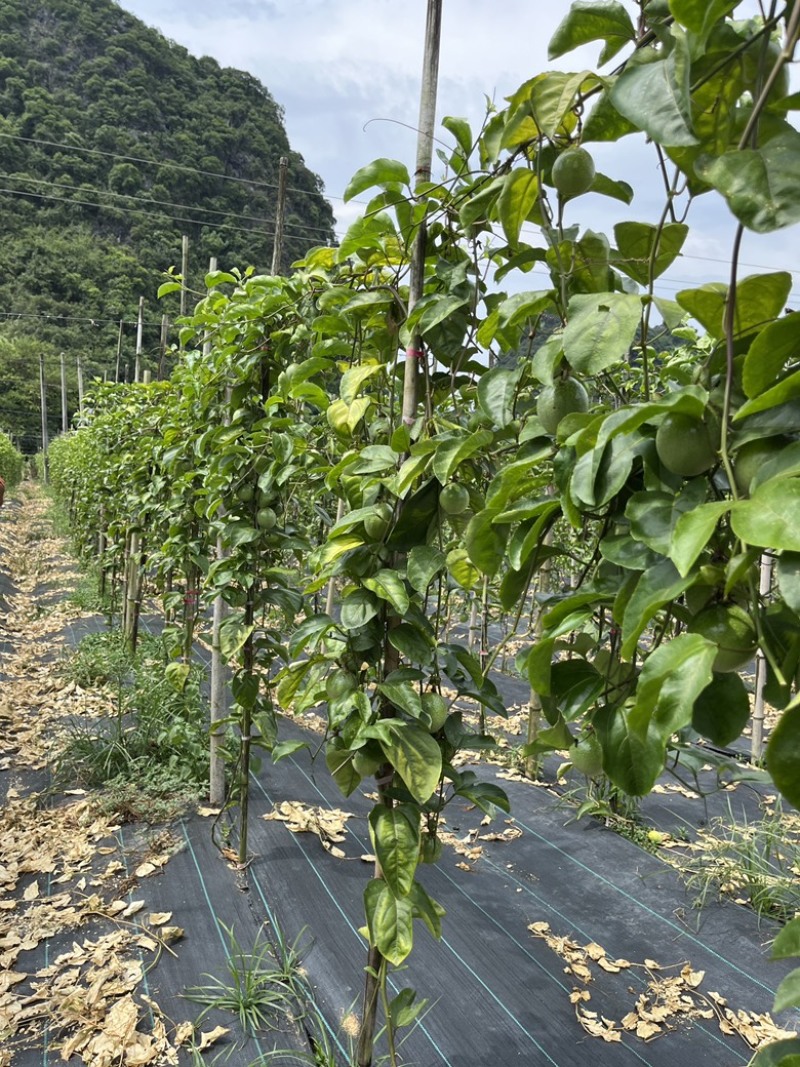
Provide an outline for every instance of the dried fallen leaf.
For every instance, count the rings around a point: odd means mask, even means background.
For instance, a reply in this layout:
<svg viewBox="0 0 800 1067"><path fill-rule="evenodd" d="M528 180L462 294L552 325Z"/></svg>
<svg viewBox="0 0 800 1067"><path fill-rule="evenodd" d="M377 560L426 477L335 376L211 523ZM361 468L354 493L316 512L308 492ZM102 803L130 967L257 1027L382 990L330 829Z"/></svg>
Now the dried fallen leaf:
<svg viewBox="0 0 800 1067"><path fill-rule="evenodd" d="M226 1034L229 1033L229 1029L218 1025L213 1031L207 1032L201 1032L200 1039L198 1043L198 1050L203 1051L208 1048Z"/></svg>

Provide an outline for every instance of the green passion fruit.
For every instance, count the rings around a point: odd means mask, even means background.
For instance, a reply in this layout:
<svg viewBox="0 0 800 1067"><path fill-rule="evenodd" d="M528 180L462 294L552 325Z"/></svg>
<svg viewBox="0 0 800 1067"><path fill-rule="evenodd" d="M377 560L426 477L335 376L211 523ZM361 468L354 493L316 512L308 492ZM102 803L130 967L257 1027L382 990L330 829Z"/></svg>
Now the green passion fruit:
<svg viewBox="0 0 800 1067"><path fill-rule="evenodd" d="M458 483L452 483L445 486L442 490L439 496L439 504L442 510L448 515L454 516L462 514L468 508L470 499L468 489L464 486Z"/></svg>
<svg viewBox="0 0 800 1067"><path fill-rule="evenodd" d="M350 671L340 668L336 668L327 678L325 682L325 689L327 698L331 701L344 698L355 692L358 686L358 680Z"/></svg>
<svg viewBox="0 0 800 1067"><path fill-rule="evenodd" d="M259 528L265 531L269 531L275 527L277 522L277 516L275 511L270 507L265 507L259 509L256 515L256 522Z"/></svg>
<svg viewBox="0 0 800 1067"><path fill-rule="evenodd" d="M601 746L598 740L594 735L590 734L581 739L568 753L574 768L588 777L595 777L602 772L603 762L603 755Z"/></svg>
<svg viewBox="0 0 800 1067"><path fill-rule="evenodd" d="M554 435L561 420L569 414L584 413L588 410L589 403L588 394L582 383L572 377L564 379L560 377L542 390L537 401L536 413L546 432Z"/></svg>
<svg viewBox="0 0 800 1067"><path fill-rule="evenodd" d="M656 433L656 449L661 463L670 471L685 477L693 477L710 469L717 460L717 451L708 425L703 419L676 412L672 412L665 416Z"/></svg>
<svg viewBox="0 0 800 1067"><path fill-rule="evenodd" d="M688 627L689 633L697 633L711 641L719 647L713 665L713 670L718 673L725 673L735 671L746 665L752 659L757 647L757 636L754 624L749 614L741 606L734 604L718 603L702 609L691 621Z"/></svg>
<svg viewBox="0 0 800 1067"><path fill-rule="evenodd" d="M552 168L551 177L552 183L560 195L566 199L576 197L588 191L594 182L596 172L594 163L591 156L585 149L578 147L571 147L562 152L556 160Z"/></svg>

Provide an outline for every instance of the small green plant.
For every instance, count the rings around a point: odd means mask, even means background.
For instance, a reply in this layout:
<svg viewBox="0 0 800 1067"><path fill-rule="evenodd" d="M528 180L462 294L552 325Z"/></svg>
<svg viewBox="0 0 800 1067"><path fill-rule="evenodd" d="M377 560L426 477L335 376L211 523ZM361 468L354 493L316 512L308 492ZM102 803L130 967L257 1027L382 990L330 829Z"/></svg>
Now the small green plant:
<svg viewBox="0 0 800 1067"><path fill-rule="evenodd" d="M260 929L251 950L245 950L236 937L233 928L223 925L231 949L226 964L228 979L207 975L208 984L188 989L184 995L188 999L204 1006L195 1022L199 1022L213 1010L235 1013L244 1033L250 1037L260 1030L277 1029L282 1020L293 1016L297 1009L297 997L293 987L296 976L287 974L286 960L276 965L272 942ZM292 968L299 964L299 959L292 957Z"/></svg>

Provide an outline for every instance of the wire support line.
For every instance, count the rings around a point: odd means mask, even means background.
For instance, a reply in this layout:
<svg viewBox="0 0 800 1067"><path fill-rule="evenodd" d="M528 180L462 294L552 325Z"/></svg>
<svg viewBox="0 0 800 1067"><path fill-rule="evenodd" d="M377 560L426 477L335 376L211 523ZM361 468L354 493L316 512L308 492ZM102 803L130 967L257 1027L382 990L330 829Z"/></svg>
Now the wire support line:
<svg viewBox="0 0 800 1067"><path fill-rule="evenodd" d="M184 204L131 194L127 194L100 188L86 184L74 185L50 180L33 178L27 176L0 172L0 179L27 183L62 190L80 191L89 190L100 197L113 197L193 212L197 211L221 217L239 219L258 224L274 225L274 219L209 208L196 204ZM306 230L327 235L335 232L331 228L293 224L293 230ZM125 210L125 206L110 204L105 206L118 210Z"/></svg>

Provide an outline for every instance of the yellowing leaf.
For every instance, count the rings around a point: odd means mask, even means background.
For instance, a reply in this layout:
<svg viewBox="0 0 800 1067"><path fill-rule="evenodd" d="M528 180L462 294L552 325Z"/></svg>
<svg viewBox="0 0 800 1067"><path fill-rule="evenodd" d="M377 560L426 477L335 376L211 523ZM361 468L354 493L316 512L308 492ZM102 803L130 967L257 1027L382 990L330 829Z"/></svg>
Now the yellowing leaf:
<svg viewBox="0 0 800 1067"><path fill-rule="evenodd" d="M201 1032L200 1039L198 1046L199 1051L203 1051L229 1032L227 1028L218 1025L213 1031L207 1032Z"/></svg>

